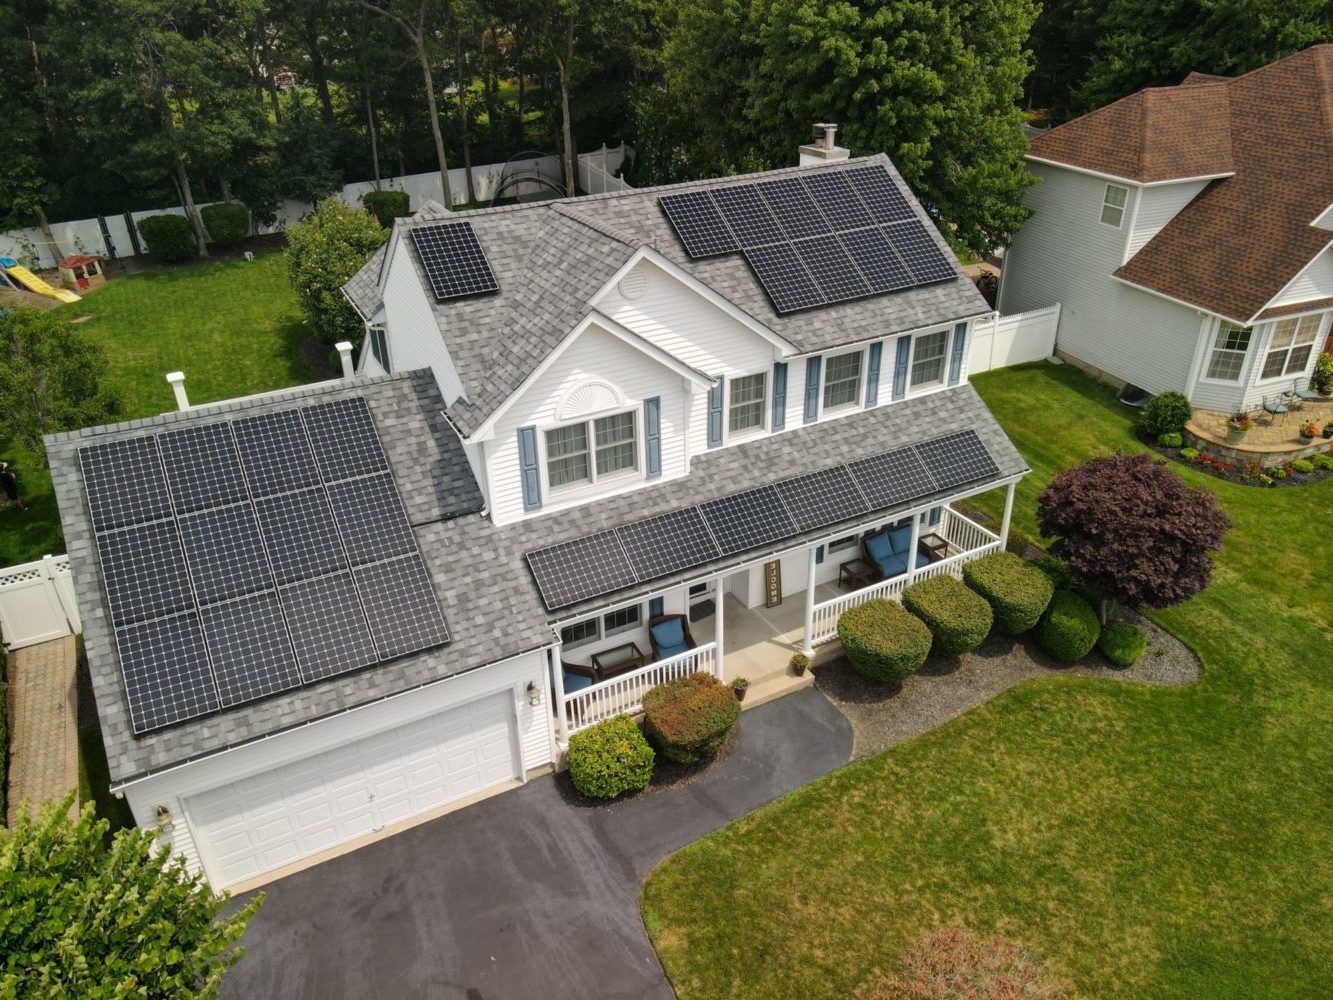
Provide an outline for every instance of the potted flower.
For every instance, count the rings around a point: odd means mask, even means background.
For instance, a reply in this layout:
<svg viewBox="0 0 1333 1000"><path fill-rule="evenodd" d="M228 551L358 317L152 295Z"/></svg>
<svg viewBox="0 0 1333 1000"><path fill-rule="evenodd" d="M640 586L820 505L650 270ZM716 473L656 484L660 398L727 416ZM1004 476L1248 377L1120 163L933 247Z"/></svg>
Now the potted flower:
<svg viewBox="0 0 1333 1000"><path fill-rule="evenodd" d="M803 653L797 653L792 656L789 662L794 674L798 677L803 676L810 665L810 658Z"/></svg>
<svg viewBox="0 0 1333 1000"><path fill-rule="evenodd" d="M1333 439L1333 420L1329 420L1324 426L1322 430L1322 437L1326 439Z"/></svg>
<svg viewBox="0 0 1333 1000"><path fill-rule="evenodd" d="M737 701L743 701L750 682L744 677L737 677L732 681L731 686Z"/></svg>
<svg viewBox="0 0 1333 1000"><path fill-rule="evenodd" d="M1315 422L1311 420L1303 422L1300 428L1300 437L1304 440L1312 440L1321 433Z"/></svg>
<svg viewBox="0 0 1333 1000"><path fill-rule="evenodd" d="M1234 414L1228 419L1227 440L1228 444L1237 444L1241 442L1246 434L1253 426L1253 419L1249 414L1242 411Z"/></svg>

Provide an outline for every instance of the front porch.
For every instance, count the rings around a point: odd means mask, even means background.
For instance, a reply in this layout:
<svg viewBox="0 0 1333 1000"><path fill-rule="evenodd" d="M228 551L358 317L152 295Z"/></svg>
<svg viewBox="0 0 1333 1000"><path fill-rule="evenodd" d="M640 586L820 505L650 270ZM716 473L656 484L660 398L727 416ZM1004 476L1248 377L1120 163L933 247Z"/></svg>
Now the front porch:
<svg viewBox="0 0 1333 1000"><path fill-rule="evenodd" d="M902 592L916 581L943 574L961 577L963 564L1004 547L1014 489L1009 483L1004 522L998 535L947 505L913 511L888 522L871 522L847 529L843 534L806 544L663 591L644 600L651 613L643 622L673 615L685 621L692 646L687 650L567 692L565 683L578 675L553 669L557 735L562 745L570 734L618 714L640 712L644 693L658 684L701 670L711 673L727 684L742 676L751 682L745 705L750 708L813 683L810 673L799 679L788 669L791 656L800 651L814 659L824 648L834 655L838 616L850 608L876 598L900 599ZM846 581L846 565L864 561L863 538L884 531L886 523L902 534L910 524L911 552L922 551L921 564L870 583ZM617 649L640 643L619 633ZM566 665L577 658L577 648L559 654ZM652 634L644 628L643 651L652 649ZM607 610L623 614L625 607Z"/></svg>

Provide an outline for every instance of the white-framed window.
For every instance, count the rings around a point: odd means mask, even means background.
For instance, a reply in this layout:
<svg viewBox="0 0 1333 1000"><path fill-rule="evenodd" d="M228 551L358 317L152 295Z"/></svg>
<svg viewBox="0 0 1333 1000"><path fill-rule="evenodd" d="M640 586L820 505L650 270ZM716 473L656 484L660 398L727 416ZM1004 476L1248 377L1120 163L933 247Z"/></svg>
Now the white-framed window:
<svg viewBox="0 0 1333 1000"><path fill-rule="evenodd" d="M596 481L601 478L638 469L636 412L632 410L550 429L545 432L547 482L552 489Z"/></svg>
<svg viewBox="0 0 1333 1000"><path fill-rule="evenodd" d="M1112 184L1106 184L1100 217L1102 223L1118 229L1122 225L1128 194L1128 187Z"/></svg>
<svg viewBox="0 0 1333 1000"><path fill-rule="evenodd" d="M847 535L829 542L827 549L830 554L847 549L859 546L860 540L859 536L855 535Z"/></svg>
<svg viewBox="0 0 1333 1000"><path fill-rule="evenodd" d="M1297 318L1279 320L1274 326L1272 336L1261 373L1261 379L1298 376L1303 372L1309 360L1322 320L1322 315L1311 315Z"/></svg>
<svg viewBox="0 0 1333 1000"><path fill-rule="evenodd" d="M751 430L763 428L765 424L767 376L765 372L732 378L729 383L728 424L729 433L740 433Z"/></svg>
<svg viewBox="0 0 1333 1000"><path fill-rule="evenodd" d="M858 350L842 354L826 357L823 390L823 409L827 411L859 403L863 352Z"/></svg>
<svg viewBox="0 0 1333 1000"><path fill-rule="evenodd" d="M574 647L595 641L600 638L599 623L598 618L594 617L575 622L561 629L561 640L564 647Z"/></svg>
<svg viewBox="0 0 1333 1000"><path fill-rule="evenodd" d="M1216 335L1206 372L1206 377L1213 380L1231 382L1238 382L1252 338L1253 329L1222 320Z"/></svg>
<svg viewBox="0 0 1333 1000"><path fill-rule="evenodd" d="M910 389L920 389L943 384L948 343L948 331L938 331L913 337L909 382Z"/></svg>
<svg viewBox="0 0 1333 1000"><path fill-rule="evenodd" d="M603 618L603 634L607 636L639 627L641 623L641 606L636 604L607 613Z"/></svg>

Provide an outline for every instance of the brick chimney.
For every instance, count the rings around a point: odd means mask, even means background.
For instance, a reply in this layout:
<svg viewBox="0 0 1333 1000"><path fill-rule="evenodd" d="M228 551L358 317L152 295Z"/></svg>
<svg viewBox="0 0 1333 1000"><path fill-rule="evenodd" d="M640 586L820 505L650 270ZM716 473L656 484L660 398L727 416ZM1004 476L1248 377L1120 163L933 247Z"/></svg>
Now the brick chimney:
<svg viewBox="0 0 1333 1000"><path fill-rule="evenodd" d="M799 166L808 166L849 159L851 154L849 149L836 144L837 124L831 123L815 123L812 128L812 142L808 145L799 146Z"/></svg>

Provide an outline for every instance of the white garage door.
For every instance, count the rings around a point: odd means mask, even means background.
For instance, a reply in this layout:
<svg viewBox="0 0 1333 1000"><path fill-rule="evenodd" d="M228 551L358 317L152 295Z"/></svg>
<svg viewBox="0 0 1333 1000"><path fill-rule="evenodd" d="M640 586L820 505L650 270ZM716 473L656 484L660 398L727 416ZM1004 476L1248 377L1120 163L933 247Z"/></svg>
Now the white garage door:
<svg viewBox="0 0 1333 1000"><path fill-rule="evenodd" d="M219 889L391 825L519 776L511 694L503 692L189 798L186 806L195 840L211 883Z"/></svg>

